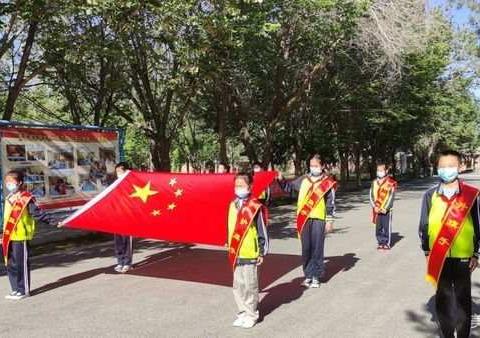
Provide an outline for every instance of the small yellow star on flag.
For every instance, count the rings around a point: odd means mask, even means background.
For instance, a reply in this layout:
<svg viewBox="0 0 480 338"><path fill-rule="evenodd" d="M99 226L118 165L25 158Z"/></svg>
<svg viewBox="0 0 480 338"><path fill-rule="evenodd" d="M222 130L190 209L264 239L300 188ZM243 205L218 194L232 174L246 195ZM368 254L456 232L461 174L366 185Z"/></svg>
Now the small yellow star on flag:
<svg viewBox="0 0 480 338"><path fill-rule="evenodd" d="M151 216L159 216L161 215L161 211L156 209L154 210L153 210L151 214L153 215Z"/></svg>
<svg viewBox="0 0 480 338"><path fill-rule="evenodd" d="M170 203L172 204L169 204L167 208L168 208L168 210L172 211L176 208L176 204L174 203Z"/></svg>
<svg viewBox="0 0 480 338"><path fill-rule="evenodd" d="M177 180L174 176L174 178L171 178L169 182L169 185L173 187L176 183L177 185Z"/></svg>
<svg viewBox="0 0 480 338"><path fill-rule="evenodd" d="M129 196L133 198L135 197L139 198L143 201L142 202L146 203L149 197L159 193L157 191L151 190L151 183L149 182L143 187L139 187L135 185L133 185L135 191Z"/></svg>
<svg viewBox="0 0 480 338"><path fill-rule="evenodd" d="M181 197L183 194L183 190L181 189L177 189L174 194L175 194L176 197Z"/></svg>

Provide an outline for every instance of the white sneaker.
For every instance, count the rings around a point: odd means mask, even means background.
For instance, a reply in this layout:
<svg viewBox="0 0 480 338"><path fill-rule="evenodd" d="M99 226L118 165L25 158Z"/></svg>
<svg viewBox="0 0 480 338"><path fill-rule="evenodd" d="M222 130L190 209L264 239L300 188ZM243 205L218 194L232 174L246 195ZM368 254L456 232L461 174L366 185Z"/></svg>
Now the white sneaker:
<svg viewBox="0 0 480 338"><path fill-rule="evenodd" d="M6 296L5 298L11 300L20 300L25 298L28 297L27 295L19 293L20 292L16 292Z"/></svg>
<svg viewBox="0 0 480 338"><path fill-rule="evenodd" d="M472 329L477 328L480 324L480 315L476 314L475 314L473 315L472 316L471 323L471 327Z"/></svg>
<svg viewBox="0 0 480 338"><path fill-rule="evenodd" d="M310 288L318 288L320 287L320 283L319 280L314 278L311 283L310 286Z"/></svg>
<svg viewBox="0 0 480 338"><path fill-rule="evenodd" d="M256 320L255 320L248 318L244 318L243 323L244 324L240 327L247 329L251 328L256 325Z"/></svg>
<svg viewBox="0 0 480 338"><path fill-rule="evenodd" d="M244 321L244 317L242 316L238 316L236 320L233 322L233 326L236 327L243 327Z"/></svg>
<svg viewBox="0 0 480 338"><path fill-rule="evenodd" d="M309 288L312 282L312 279L308 278L307 278L302 282L301 286L308 288Z"/></svg>
<svg viewBox="0 0 480 338"><path fill-rule="evenodd" d="M122 265L119 265L115 266L114 270L119 273L121 273L123 268L123 267Z"/></svg>
<svg viewBox="0 0 480 338"><path fill-rule="evenodd" d="M12 300L14 300L17 294L17 291L12 291L11 293L5 296L5 299Z"/></svg>
<svg viewBox="0 0 480 338"><path fill-rule="evenodd" d="M21 294L17 292L17 293L12 300L20 300L28 297L29 296L25 294Z"/></svg>
<svg viewBox="0 0 480 338"><path fill-rule="evenodd" d="M130 265L126 265L121 269L121 273L125 273L129 271L131 268L131 266Z"/></svg>

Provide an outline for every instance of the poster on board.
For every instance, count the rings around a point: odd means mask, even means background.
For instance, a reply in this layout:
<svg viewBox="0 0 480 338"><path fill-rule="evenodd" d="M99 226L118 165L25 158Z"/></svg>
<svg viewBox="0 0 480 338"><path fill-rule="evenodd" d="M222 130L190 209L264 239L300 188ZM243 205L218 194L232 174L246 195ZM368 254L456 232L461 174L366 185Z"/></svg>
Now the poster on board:
<svg viewBox="0 0 480 338"><path fill-rule="evenodd" d="M28 191L35 195L40 206L46 209L60 209L76 207L84 204L106 188L115 178L115 164L120 161L119 132L110 130L99 130L54 128L22 127L13 126L5 127L1 126L0 131L1 163L3 175L10 170L21 170L25 175L25 184Z"/></svg>

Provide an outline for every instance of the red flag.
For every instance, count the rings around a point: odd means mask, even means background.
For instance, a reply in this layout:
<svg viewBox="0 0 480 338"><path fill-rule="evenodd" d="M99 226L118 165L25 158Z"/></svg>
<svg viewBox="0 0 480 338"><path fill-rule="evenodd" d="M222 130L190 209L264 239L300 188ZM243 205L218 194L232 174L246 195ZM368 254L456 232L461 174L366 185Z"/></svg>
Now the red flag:
<svg viewBox="0 0 480 338"><path fill-rule="evenodd" d="M227 230L226 224L229 204L234 198L234 174L192 174L143 172L129 171L127 175L115 182L103 192L81 208L63 222L66 227L97 231L186 243L221 245L226 244ZM276 171L255 173L253 189L253 195L257 196L269 186L276 176Z"/></svg>

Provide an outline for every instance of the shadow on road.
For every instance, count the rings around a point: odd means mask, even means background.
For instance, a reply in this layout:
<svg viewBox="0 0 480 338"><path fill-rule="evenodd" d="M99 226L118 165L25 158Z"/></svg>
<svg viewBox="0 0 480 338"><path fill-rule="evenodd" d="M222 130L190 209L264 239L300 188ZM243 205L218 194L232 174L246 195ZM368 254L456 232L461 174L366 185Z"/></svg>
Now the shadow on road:
<svg viewBox="0 0 480 338"><path fill-rule="evenodd" d="M99 247L98 246L86 248L72 253L65 254L64 252L51 255L34 258L32 266L35 269L48 266L66 266L82 260L98 257L106 257L111 256L113 262L114 256L113 248L106 248L104 245ZM116 264L87 271L65 277L53 282L40 287L31 291L31 295L36 295L91 278L103 274L113 273L113 269ZM141 241L135 244L135 250L141 250L154 247L161 249L168 248L172 248L169 250L179 250L190 247L189 245L175 244L166 242L152 241ZM112 247L111 243L108 247Z"/></svg>
<svg viewBox="0 0 480 338"><path fill-rule="evenodd" d="M361 258L356 257L356 253L347 253L342 256L338 256L326 257L325 262L325 274L322 279L322 283L327 283L336 275L341 272L345 272L351 270Z"/></svg>
<svg viewBox="0 0 480 338"><path fill-rule="evenodd" d="M294 279L289 282L279 284L267 289L262 291L265 295L261 300L259 305L260 321L263 321L264 318L282 306L293 302L301 297L306 290L306 288L301 286L301 283L303 280L302 276Z"/></svg>
<svg viewBox="0 0 480 338"><path fill-rule="evenodd" d="M433 295L423 307L424 311L423 313L418 313L414 311L406 311L407 319L415 324L415 330L421 333L425 336L432 337L439 337L440 332L438 326L436 313L435 308L435 298ZM473 297L472 312L472 322L474 317L480 315L480 298ZM479 337L478 329L476 327L472 329L470 337ZM474 283L473 287L480 285L479 283ZM452 318L455 318L455 313L451 313Z"/></svg>
<svg viewBox="0 0 480 338"><path fill-rule="evenodd" d="M199 248L192 248L181 250L171 250L150 256L145 260L135 265L135 267L129 274L146 277L170 279L201 283L231 287L232 283L232 272L228 262L226 252L222 250L210 250ZM269 254L260 269L260 288L263 288L273 283L284 275L295 269L301 265L301 257L296 255L280 254Z"/></svg>
<svg viewBox="0 0 480 338"><path fill-rule="evenodd" d="M259 305L259 310L262 317L261 320L282 306L293 302L301 297L306 289L300 285L304 278L303 277L299 277L288 282L279 284L266 289L262 289L262 293L265 294ZM327 283L338 273L350 270L356 263L359 260L354 253L349 253L342 256L334 256L325 258L326 270L325 276L321 279L323 283Z"/></svg>
<svg viewBox="0 0 480 338"><path fill-rule="evenodd" d="M170 279L209 284L225 286L232 286L232 273L230 269L225 251L194 248L189 245L184 245L167 250L150 256L141 262L134 264L133 268L127 275L132 275L145 277ZM261 267L260 282L260 287L262 288L271 284L284 275L301 265L301 257L294 255L272 254L265 259L265 264ZM33 296L88 279L92 278L101 274L116 274L113 269L114 265L99 268L79 273L62 278L52 283L48 284L31 291Z"/></svg>
<svg viewBox="0 0 480 338"><path fill-rule="evenodd" d="M43 254L39 256L34 256L31 258L32 270L48 267L67 267L77 262L94 258L105 257L112 257L112 263L115 259L113 236L111 241L105 241L100 243L96 243L88 245L78 244L78 246L74 248L69 247L64 250L58 250L49 254ZM185 246L183 244L152 240L134 240L134 250L137 252L147 249L160 249L181 247ZM6 273L4 264L0 264L0 276L4 276Z"/></svg>
<svg viewBox="0 0 480 338"><path fill-rule="evenodd" d="M175 247L150 256L138 263L134 264L133 268L128 275L156 278L162 278L230 287L232 283L232 273L228 263L225 251L196 248L189 245ZM278 254L270 254L266 258L260 274L260 286L262 290L272 284L283 276L301 265L301 257L296 255ZM32 295L37 295L92 278L102 274L116 274L113 270L114 265L98 268L68 276L40 287L32 291ZM352 252L343 256L326 257L326 273L323 282L327 282L334 276L340 272L350 270L359 259ZM283 301L276 296L277 288L271 295L272 300L267 300L271 307L276 304L271 310L281 305ZM288 300L291 295L285 294Z"/></svg>
<svg viewBox="0 0 480 338"><path fill-rule="evenodd" d="M413 323L415 331L419 332L423 337L439 337L439 332L434 313L434 297L431 297L429 301L424 305L423 310L425 311L418 312L410 310L405 311L406 317L408 321Z"/></svg>
<svg viewBox="0 0 480 338"><path fill-rule="evenodd" d="M397 232L393 232L391 233L390 244L391 248L392 248L405 237L401 235Z"/></svg>

